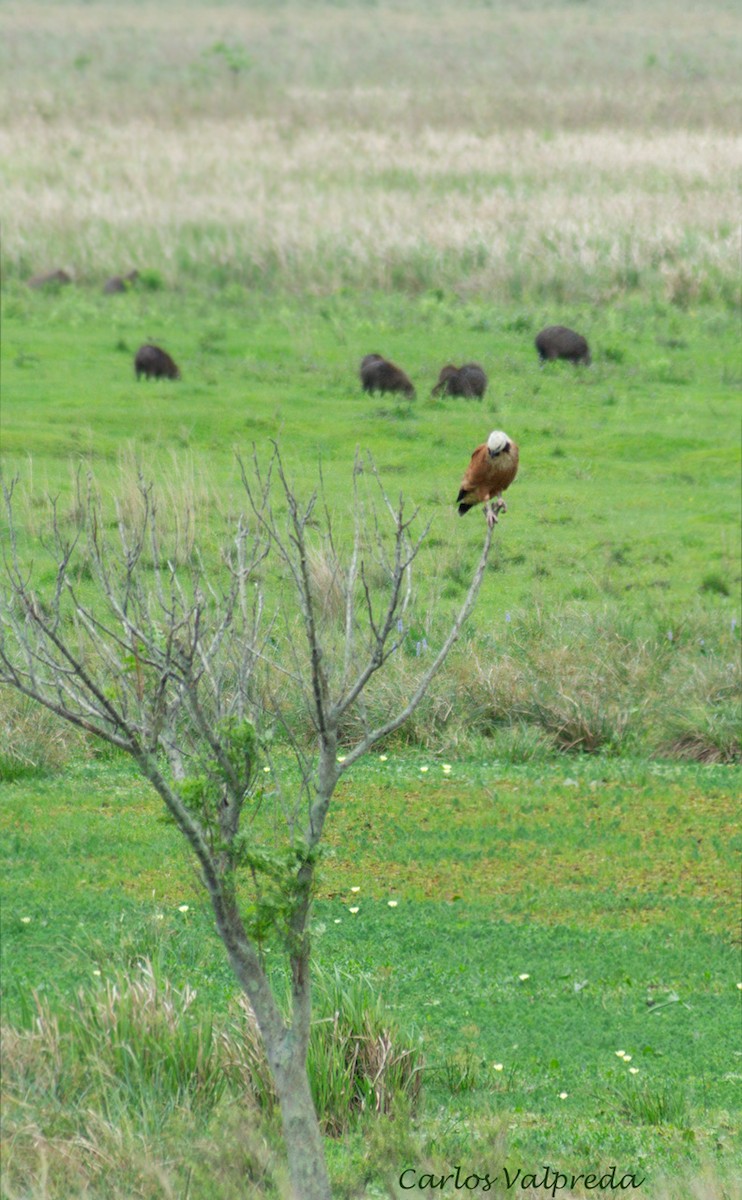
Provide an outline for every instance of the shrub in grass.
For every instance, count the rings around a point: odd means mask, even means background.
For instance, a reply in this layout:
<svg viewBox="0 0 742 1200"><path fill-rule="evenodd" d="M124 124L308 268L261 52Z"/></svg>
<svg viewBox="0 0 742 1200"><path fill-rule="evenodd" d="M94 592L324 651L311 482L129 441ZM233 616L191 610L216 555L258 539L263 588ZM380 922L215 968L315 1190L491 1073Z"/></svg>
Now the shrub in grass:
<svg viewBox="0 0 742 1200"><path fill-rule="evenodd" d="M243 1102L226 1097L209 1112L192 1110L187 1100L179 1105L160 1094L158 1103L139 1107L135 1096L119 1090L97 1052L87 1060L75 1041L74 1030L60 1033L60 1023L41 1007L33 1029L3 1028L3 1196L42 1200L66 1200L83 1195L91 1200L159 1200L164 1196L188 1196L193 1200L260 1200L287 1195L274 1147L275 1133Z"/></svg>
<svg viewBox="0 0 742 1200"><path fill-rule="evenodd" d="M424 1063L419 1040L414 1035L399 1029L385 1011L381 998L368 975L353 976L337 969L331 973L320 974L315 985L316 1020L313 1025L308 1058L313 1094L326 1132L339 1135L362 1113L388 1114L393 1111L397 1097L403 1095L413 1109L420 1093Z"/></svg>
<svg viewBox="0 0 742 1200"><path fill-rule="evenodd" d="M142 288L149 291L160 291L164 285L163 278L160 272L154 269L144 269L139 272L139 282Z"/></svg>
<svg viewBox="0 0 742 1200"><path fill-rule="evenodd" d="M738 1170L730 1173L714 1163L705 1163L701 1170L676 1172L655 1177L654 1200L742 1200L742 1184Z"/></svg>
<svg viewBox="0 0 742 1200"><path fill-rule="evenodd" d="M195 1138L185 1122L182 1132L182 1160L173 1164L180 1178L181 1187L174 1186L172 1191L158 1191L157 1196L182 1196L186 1200L287 1200L291 1193L276 1150L277 1137L272 1125L255 1121L255 1114L247 1113L235 1102L221 1104L214 1112L206 1128L197 1130ZM162 1168L158 1174L161 1181L166 1175Z"/></svg>
<svg viewBox="0 0 742 1200"><path fill-rule="evenodd" d="M677 713L670 723L670 735L659 746L659 751L662 756L704 763L732 763L742 761L742 740L740 734L740 706L738 700L730 700L727 704L710 709L695 705Z"/></svg>

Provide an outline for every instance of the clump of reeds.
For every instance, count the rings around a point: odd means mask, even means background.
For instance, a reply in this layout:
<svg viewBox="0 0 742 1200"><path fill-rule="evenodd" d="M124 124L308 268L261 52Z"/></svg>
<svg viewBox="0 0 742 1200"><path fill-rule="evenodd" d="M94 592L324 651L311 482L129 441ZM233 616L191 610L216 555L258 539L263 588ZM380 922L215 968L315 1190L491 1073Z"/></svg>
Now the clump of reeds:
<svg viewBox="0 0 742 1200"><path fill-rule="evenodd" d="M230 1015L217 1019L197 1003L193 987L176 988L145 958L133 970L116 972L93 987L81 988L72 1004L59 1013L37 993L24 1027L2 1027L6 1193L60 1198L78 1194L102 1195L107 1181L117 1175L124 1190L110 1195L162 1195L153 1185L167 1176L157 1141L178 1131L220 1128L223 1120L240 1131L241 1143L218 1134L226 1175L234 1158L256 1183L255 1196L269 1194L282 1173L262 1131L270 1126L277 1102L254 1017L246 1001L239 999ZM308 1062L312 1092L326 1133L335 1136L348 1131L359 1119L392 1113L398 1104L409 1114L419 1098L424 1066L419 1039L391 1020L370 977L336 972L318 972ZM40 1173L48 1182L39 1193L28 1190ZM201 1167L193 1161L191 1169L198 1178Z"/></svg>

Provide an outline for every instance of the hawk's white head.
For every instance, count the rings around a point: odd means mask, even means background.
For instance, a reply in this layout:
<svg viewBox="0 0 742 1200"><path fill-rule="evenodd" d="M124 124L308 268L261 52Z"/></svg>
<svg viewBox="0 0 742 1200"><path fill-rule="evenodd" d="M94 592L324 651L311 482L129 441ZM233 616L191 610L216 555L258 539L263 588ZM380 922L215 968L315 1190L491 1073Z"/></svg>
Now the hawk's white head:
<svg viewBox="0 0 742 1200"><path fill-rule="evenodd" d="M510 447L510 440L505 432L501 431L492 431L487 440L487 447L490 458L494 458L505 452L509 451Z"/></svg>

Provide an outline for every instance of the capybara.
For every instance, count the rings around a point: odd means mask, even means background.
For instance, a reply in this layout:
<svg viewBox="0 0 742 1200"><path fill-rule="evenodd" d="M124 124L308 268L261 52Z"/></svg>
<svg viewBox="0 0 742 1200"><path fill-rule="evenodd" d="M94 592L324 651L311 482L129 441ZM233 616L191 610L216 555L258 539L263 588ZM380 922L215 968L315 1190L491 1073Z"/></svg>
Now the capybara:
<svg viewBox="0 0 742 1200"><path fill-rule="evenodd" d="M565 326L551 326L542 330L535 339L535 343L541 362L562 358L577 364L590 365L591 358L587 341L583 336Z"/></svg>
<svg viewBox="0 0 742 1200"><path fill-rule="evenodd" d="M113 294L122 293L128 291L138 278L138 271L134 269L124 276L116 275L108 279L104 285L103 290L104 294Z"/></svg>
<svg viewBox="0 0 742 1200"><path fill-rule="evenodd" d="M482 398L485 392L488 380L485 372L479 364L473 363L467 363L458 368L452 364L447 364L441 369L437 383L430 393L435 396L442 394L457 396Z"/></svg>
<svg viewBox="0 0 742 1200"><path fill-rule="evenodd" d="M370 393L377 392L400 392L413 399L415 395L415 389L412 383L404 371L393 363L376 354L371 354L364 357L360 366L360 377L363 390Z"/></svg>
<svg viewBox="0 0 742 1200"><path fill-rule="evenodd" d="M27 287L38 289L51 285L67 285L72 283L72 278L64 269L57 269L57 270L39 274L32 277L27 281Z"/></svg>
<svg viewBox="0 0 742 1200"><path fill-rule="evenodd" d="M147 378L158 378L181 379L180 371L176 364L169 354L157 346L147 344L140 347L135 356L134 365L137 381L143 375Z"/></svg>

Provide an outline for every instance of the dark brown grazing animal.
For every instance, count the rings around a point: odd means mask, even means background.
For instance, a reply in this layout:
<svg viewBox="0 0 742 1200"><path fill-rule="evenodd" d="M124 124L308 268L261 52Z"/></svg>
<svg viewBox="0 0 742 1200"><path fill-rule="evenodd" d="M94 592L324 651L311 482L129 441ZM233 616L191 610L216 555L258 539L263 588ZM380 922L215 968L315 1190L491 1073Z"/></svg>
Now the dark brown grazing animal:
<svg viewBox="0 0 742 1200"><path fill-rule="evenodd" d="M415 395L415 389L411 381L402 369L377 354L371 354L364 357L360 365L360 377L363 390L370 393L377 392L400 392L412 399Z"/></svg>
<svg viewBox="0 0 742 1200"><path fill-rule="evenodd" d="M137 381L143 375L147 378L159 378L180 379L181 377L179 369L169 354L157 346L147 344L140 347L135 356L134 365Z"/></svg>
<svg viewBox="0 0 742 1200"><path fill-rule="evenodd" d="M72 284L72 278L66 271L59 269L57 270L40 274L34 276L27 281L27 286L37 289L56 284L61 285Z"/></svg>
<svg viewBox="0 0 742 1200"><path fill-rule="evenodd" d="M564 326L551 326L542 330L535 339L535 343L541 362L562 358L577 364L590 365L591 358L587 341L583 336Z"/></svg>
<svg viewBox="0 0 742 1200"><path fill-rule="evenodd" d="M136 269L123 276L116 275L108 279L104 285L103 290L104 294L113 294L122 293L128 291L131 285L135 283L138 278L138 272Z"/></svg>
<svg viewBox="0 0 742 1200"><path fill-rule="evenodd" d="M446 394L451 396L474 397L481 399L485 392L488 380L486 374L481 366L475 363L467 363L458 368L451 364L446 365L441 369L437 384L432 390L432 395Z"/></svg>

